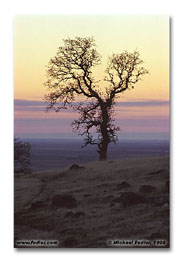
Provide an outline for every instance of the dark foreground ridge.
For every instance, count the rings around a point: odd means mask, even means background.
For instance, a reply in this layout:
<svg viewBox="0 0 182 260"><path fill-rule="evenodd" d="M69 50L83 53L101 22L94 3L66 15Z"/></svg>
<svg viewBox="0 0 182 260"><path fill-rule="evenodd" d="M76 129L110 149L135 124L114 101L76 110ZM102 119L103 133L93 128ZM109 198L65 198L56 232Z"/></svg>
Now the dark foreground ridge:
<svg viewBox="0 0 182 260"><path fill-rule="evenodd" d="M54 240L60 242L56 247L81 248L128 247L169 247L169 159L166 155L157 157L151 157L131 158L112 161L100 162L95 162L83 165L77 164L78 167L74 167L64 171L54 171L22 175L15 176L15 247L24 247L21 245L17 245L16 241L25 239L30 240ZM129 244L125 244L127 239Z"/></svg>

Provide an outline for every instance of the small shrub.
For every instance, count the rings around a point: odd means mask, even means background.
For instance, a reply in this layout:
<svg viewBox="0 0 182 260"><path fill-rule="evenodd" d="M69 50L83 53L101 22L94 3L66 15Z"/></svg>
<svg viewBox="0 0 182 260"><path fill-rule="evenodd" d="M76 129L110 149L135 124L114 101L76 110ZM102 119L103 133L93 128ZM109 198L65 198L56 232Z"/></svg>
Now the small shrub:
<svg viewBox="0 0 182 260"><path fill-rule="evenodd" d="M14 172L17 173L23 172L26 173L31 172L31 163L30 159L31 155L31 147L30 143L21 141L20 142L19 138L14 138Z"/></svg>

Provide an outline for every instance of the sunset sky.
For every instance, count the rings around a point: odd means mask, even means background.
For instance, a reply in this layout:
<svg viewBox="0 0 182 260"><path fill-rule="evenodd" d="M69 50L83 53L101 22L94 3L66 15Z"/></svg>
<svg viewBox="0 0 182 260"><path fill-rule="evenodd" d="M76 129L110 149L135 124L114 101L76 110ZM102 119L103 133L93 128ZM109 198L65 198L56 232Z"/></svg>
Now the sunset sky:
<svg viewBox="0 0 182 260"><path fill-rule="evenodd" d="M168 16L129 15L38 15L23 15L14 17L14 86L15 108L15 135L21 137L49 137L72 138L78 138L77 134L72 132L70 124L78 115L70 110L57 113L53 112L45 113L45 106L43 100L46 90L43 84L46 80L46 67L51 57L55 56L57 50L63 43L62 39L69 38L73 38L77 36L84 37L94 37L97 45L97 49L102 57L102 64L95 72L95 77L99 79L104 78L104 71L107 64L108 57L114 53L120 53L126 50L131 52L137 49L145 62L144 67L149 70L150 74L144 76L142 81L136 84L136 88L125 92L118 100L118 104L116 107L116 124L120 126L121 132L117 135L121 138L142 139L169 139L169 20Z"/></svg>

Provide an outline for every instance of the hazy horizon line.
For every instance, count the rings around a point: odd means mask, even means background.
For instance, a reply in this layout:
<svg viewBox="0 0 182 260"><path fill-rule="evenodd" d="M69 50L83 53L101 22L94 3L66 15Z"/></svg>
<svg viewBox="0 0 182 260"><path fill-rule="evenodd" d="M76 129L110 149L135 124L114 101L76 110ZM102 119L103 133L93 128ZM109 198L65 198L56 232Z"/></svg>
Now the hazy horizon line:
<svg viewBox="0 0 182 260"><path fill-rule="evenodd" d="M135 100L120 101L116 101L115 105L134 106L151 106L168 105L170 104L170 100L166 100L158 99L159 100L153 99L133 99ZM14 102L14 106L44 106L46 107L45 101L41 100L36 100L20 99L16 99L15 97ZM88 103L87 101L81 101L76 102L74 101L73 103L77 104L81 102Z"/></svg>

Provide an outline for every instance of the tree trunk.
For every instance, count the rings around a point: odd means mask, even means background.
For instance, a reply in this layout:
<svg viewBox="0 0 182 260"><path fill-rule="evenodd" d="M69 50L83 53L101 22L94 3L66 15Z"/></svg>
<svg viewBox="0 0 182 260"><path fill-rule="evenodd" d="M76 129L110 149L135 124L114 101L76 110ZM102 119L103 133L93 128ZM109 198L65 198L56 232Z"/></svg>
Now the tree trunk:
<svg viewBox="0 0 182 260"><path fill-rule="evenodd" d="M99 155L100 153L99 160L106 160L107 158L107 156L108 142L104 140L103 141L100 148Z"/></svg>
<svg viewBox="0 0 182 260"><path fill-rule="evenodd" d="M101 129L102 139L101 143L99 147L99 151L100 157L99 155L99 160L106 160L107 158L107 153L108 145L110 141L108 131L108 125L109 119L108 110L107 112L108 106L107 108L106 104L102 104L101 108L102 112L102 118Z"/></svg>

